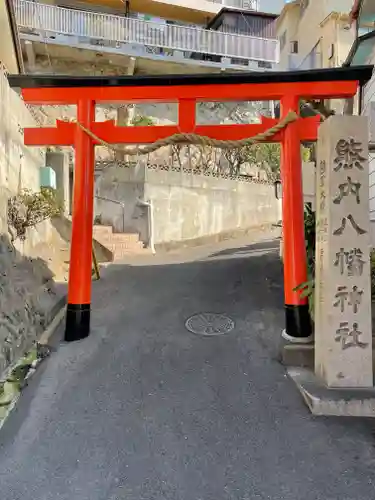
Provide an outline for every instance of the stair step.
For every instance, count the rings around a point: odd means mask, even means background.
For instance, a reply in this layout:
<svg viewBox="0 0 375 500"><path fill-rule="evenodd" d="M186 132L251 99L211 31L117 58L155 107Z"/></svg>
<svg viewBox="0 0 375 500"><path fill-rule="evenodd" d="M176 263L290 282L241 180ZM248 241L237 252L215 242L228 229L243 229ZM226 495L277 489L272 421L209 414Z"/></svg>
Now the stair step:
<svg viewBox="0 0 375 500"><path fill-rule="evenodd" d="M130 255L144 255L151 254L151 250L147 248L148 249L145 248L141 249L135 249L117 250L113 252L113 260L116 261L120 260Z"/></svg>
<svg viewBox="0 0 375 500"><path fill-rule="evenodd" d="M113 251L125 249L133 249L137 250L142 249L144 248L143 243L139 241L140 242L129 242L115 243L111 243L105 246L109 249L113 252Z"/></svg>
<svg viewBox="0 0 375 500"><path fill-rule="evenodd" d="M144 248L143 243L139 238L139 234L135 232L121 233L114 233L112 226L107 226L95 225L93 231L93 236L97 241L111 252L114 261L120 260L130 255L145 254L150 253L150 250Z"/></svg>
<svg viewBox="0 0 375 500"><path fill-rule="evenodd" d="M105 236L99 235L98 237L104 244L111 243L132 242L136 243L139 242L139 234L137 233L113 233L110 235L103 235Z"/></svg>
<svg viewBox="0 0 375 500"><path fill-rule="evenodd" d="M113 230L112 226L96 225L94 225L93 228L93 232L94 236L97 235L109 235L113 234Z"/></svg>

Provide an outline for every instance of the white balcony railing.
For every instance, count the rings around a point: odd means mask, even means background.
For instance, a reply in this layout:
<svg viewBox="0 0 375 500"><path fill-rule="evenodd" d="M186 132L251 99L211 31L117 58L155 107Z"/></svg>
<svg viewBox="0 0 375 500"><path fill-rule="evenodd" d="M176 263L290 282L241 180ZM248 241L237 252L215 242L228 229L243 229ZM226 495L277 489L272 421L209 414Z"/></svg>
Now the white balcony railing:
<svg viewBox="0 0 375 500"><path fill-rule="evenodd" d="M25 0L14 0L17 24L22 32L25 29L79 37L84 37L119 44L137 44L150 47L155 47L185 52L213 55L274 63L279 62L279 44L277 40L219 32L197 28L143 21L125 17L85 11L73 10Z"/></svg>
<svg viewBox="0 0 375 500"><path fill-rule="evenodd" d="M210 0L209 1L217 4L221 4L224 7L230 7L239 9L244 10L259 10L259 0Z"/></svg>

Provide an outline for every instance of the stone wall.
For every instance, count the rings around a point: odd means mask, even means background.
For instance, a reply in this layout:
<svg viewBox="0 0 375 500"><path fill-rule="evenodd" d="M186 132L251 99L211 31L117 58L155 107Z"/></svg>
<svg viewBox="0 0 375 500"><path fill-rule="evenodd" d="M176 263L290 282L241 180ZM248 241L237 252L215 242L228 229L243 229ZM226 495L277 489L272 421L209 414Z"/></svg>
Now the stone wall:
<svg viewBox="0 0 375 500"><path fill-rule="evenodd" d="M0 202L1 206L0 215L0 229L3 233L7 230L6 206L8 197L24 188L34 191L39 191L40 185L39 168L45 164L45 151L40 148L29 148L23 145L23 128L29 126L35 126L35 121L26 106L16 93L9 88L5 73L5 69L0 67L0 191L1 195ZM38 225L38 231L31 231L24 245L23 250L27 250L50 237L50 226L46 223Z"/></svg>
<svg viewBox="0 0 375 500"><path fill-rule="evenodd" d="M48 221L41 223L34 229L28 229L25 241L16 240L12 246L7 221L7 204L10 197L24 188L39 192L39 168L46 162L43 150L36 148L28 148L23 145L23 126L35 126L34 119L23 102L15 92L9 88L4 68L0 68L0 376L5 369L31 346L50 319L50 315L59 294L54 286L51 262L55 259L53 242L55 234L52 224Z"/></svg>
<svg viewBox="0 0 375 500"><path fill-rule="evenodd" d="M96 181L96 195L123 202L124 208L124 223L122 218L122 207L108 201L96 201L96 215L100 216L103 224L112 224L116 231L122 231L123 223L127 230L138 231L145 244L149 242L148 226L149 211L139 205L138 200L152 200L154 215L154 244L177 242L209 236L241 229L245 229L275 222L279 219L279 204L275 197L273 185L263 183L235 180L219 177L200 175L185 172L156 170L141 166L131 169L109 168Z"/></svg>

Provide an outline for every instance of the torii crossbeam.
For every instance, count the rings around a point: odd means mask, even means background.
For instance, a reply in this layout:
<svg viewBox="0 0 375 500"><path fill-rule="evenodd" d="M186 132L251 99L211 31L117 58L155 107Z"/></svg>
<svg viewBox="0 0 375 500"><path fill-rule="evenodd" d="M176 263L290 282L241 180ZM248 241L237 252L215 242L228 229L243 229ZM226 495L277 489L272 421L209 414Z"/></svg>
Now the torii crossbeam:
<svg viewBox="0 0 375 500"><path fill-rule="evenodd" d="M285 117L289 111L299 112L300 99L317 99L350 98L372 77L372 66L320 70L285 72L154 76L150 77L127 76L123 77L85 77L30 75L9 75L10 87L22 89L22 95L26 103L36 105L77 105L77 121L109 144L148 144L177 133L194 133L217 139L231 140L244 139L265 131L278 121L263 117L261 124L241 125L196 125L196 103L200 101L259 101L273 100L281 102L281 116ZM90 331L92 235L94 188L95 142L77 123L58 122L55 128L26 128L24 137L25 145L36 146L74 146L75 158L71 250L65 341L72 341L87 337ZM282 143L281 175L283 191L284 284L285 294L286 332L290 338L302 341L311 336L311 322L306 298L302 298L295 288L307 280L301 159L301 142L314 142L317 138L319 117L299 118L270 140ZM113 121L95 122L95 104L100 103L177 102L179 111L177 126L117 127Z"/></svg>

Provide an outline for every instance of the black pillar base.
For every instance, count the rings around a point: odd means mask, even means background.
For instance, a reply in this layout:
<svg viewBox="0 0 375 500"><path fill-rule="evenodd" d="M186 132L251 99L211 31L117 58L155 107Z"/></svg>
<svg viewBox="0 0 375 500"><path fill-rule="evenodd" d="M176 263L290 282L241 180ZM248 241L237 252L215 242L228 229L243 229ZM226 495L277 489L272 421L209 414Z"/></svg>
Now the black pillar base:
<svg viewBox="0 0 375 500"><path fill-rule="evenodd" d="M311 318L309 312L309 308L307 304L305 305L285 305L286 325L286 336L289 337L297 342L300 341L302 342L311 341L313 332Z"/></svg>
<svg viewBox="0 0 375 500"><path fill-rule="evenodd" d="M66 342L70 342L80 340L85 338L89 336L90 330L90 304L68 304L67 306L65 335L64 339Z"/></svg>

